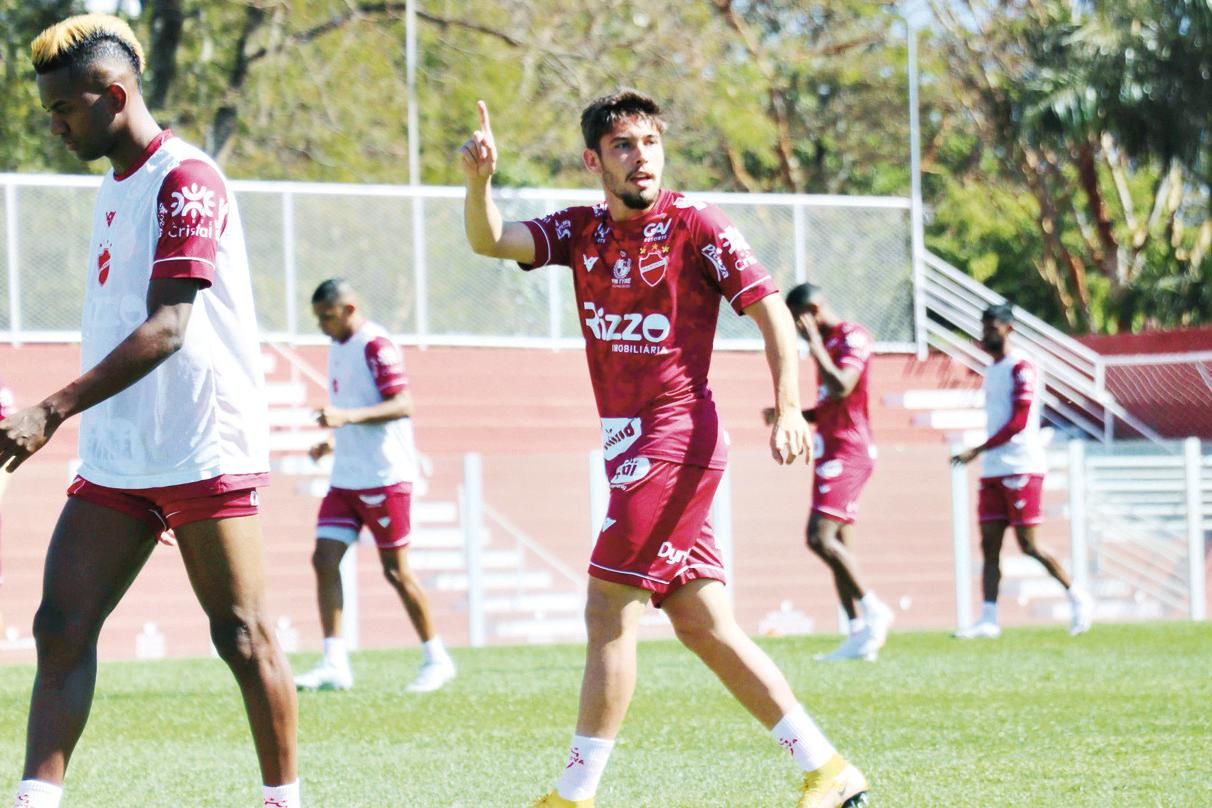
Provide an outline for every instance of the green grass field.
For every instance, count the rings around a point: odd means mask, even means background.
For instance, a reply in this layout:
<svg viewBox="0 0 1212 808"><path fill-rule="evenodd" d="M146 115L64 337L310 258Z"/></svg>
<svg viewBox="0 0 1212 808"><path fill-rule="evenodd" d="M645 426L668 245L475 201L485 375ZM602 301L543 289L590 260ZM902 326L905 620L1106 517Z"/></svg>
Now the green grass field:
<svg viewBox="0 0 1212 808"><path fill-rule="evenodd" d="M895 633L878 663L814 663L813 654L832 647L832 636L762 641L829 736L868 774L875 806L1212 806L1212 627L1185 623L1100 627L1075 641L1058 629L1010 630L997 642L960 642L938 633ZM356 654L357 688L347 693L302 694L300 701L301 771L308 808L375 806L521 806L550 787L562 764L574 719L583 652L577 645L456 650L461 677L438 693L418 697L403 692L419 658L415 650ZM64 808L163 806L259 806L258 776L235 685L217 660L103 664L91 721L70 769ZM798 775L764 730L737 706L701 664L673 642L641 645L640 685L597 799L602 808L792 806ZM0 770L8 773L8 790L19 776L31 666L0 666ZM296 670L312 664L314 656L295 657Z"/></svg>

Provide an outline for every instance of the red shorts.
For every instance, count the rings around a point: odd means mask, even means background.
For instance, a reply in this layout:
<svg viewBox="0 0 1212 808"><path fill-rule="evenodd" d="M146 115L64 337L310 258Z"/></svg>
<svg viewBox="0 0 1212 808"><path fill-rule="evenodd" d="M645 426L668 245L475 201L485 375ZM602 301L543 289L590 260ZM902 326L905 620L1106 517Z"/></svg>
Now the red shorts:
<svg viewBox="0 0 1212 808"><path fill-rule="evenodd" d="M843 457L824 457L819 459L815 467L814 478L814 496L811 510L831 520L845 524L853 523L857 515L858 501L863 488L873 474L874 462L869 456L851 455Z"/></svg>
<svg viewBox="0 0 1212 808"><path fill-rule="evenodd" d="M1030 526L1042 523L1042 499L1043 475L1016 475L980 479L978 517L980 522L1004 521L1013 526Z"/></svg>
<svg viewBox="0 0 1212 808"><path fill-rule="evenodd" d="M708 518L714 495L723 474L723 469L712 469L638 457L628 459L610 468L611 489L606 518L591 555L588 572L592 577L653 591L652 603L658 607L666 596L689 581L700 578L725 581L725 573Z"/></svg>
<svg viewBox="0 0 1212 808"><path fill-rule="evenodd" d="M97 485L77 476L66 490L68 496L126 514L144 523L157 533L192 523L214 519L253 516L259 512L259 497L256 486L267 484L268 474L226 475L200 481L170 486L141 489L118 489Z"/></svg>
<svg viewBox="0 0 1212 808"><path fill-rule="evenodd" d="M402 482L390 486L359 490L331 488L321 503L317 523L317 538L329 539L351 544L357 540L358 533L364 525L369 529L379 549L395 549L409 545L410 528L411 483Z"/></svg>

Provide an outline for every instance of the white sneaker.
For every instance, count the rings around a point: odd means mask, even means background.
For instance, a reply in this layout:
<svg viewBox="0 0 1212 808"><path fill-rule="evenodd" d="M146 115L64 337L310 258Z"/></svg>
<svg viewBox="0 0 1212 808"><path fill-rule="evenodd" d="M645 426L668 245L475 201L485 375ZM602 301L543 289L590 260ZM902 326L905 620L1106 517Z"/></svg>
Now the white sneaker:
<svg viewBox="0 0 1212 808"><path fill-rule="evenodd" d="M878 646L874 645L869 628L865 628L848 636L837 649L827 654L819 654L814 658L819 661L831 661L854 660L860 659L868 661L875 661L878 654Z"/></svg>
<svg viewBox="0 0 1212 808"><path fill-rule="evenodd" d="M1092 623L1092 615L1094 603L1092 597L1084 591L1075 588L1070 590L1072 613L1069 633L1072 637L1088 632Z"/></svg>
<svg viewBox="0 0 1212 808"><path fill-rule="evenodd" d="M310 671L295 677L294 681L296 689L308 691L327 690L349 690L353 684L353 677L351 669L347 666L338 665L326 660L322 660Z"/></svg>
<svg viewBox="0 0 1212 808"><path fill-rule="evenodd" d="M408 692L421 693L435 691L454 678L457 673L456 666L450 658L427 661L422 664L414 681L406 688Z"/></svg>
<svg viewBox="0 0 1212 808"><path fill-rule="evenodd" d="M895 614L891 608L881 601L877 601L864 617L869 640L869 651L878 652L886 642L888 632L895 618Z"/></svg>
<svg viewBox="0 0 1212 808"><path fill-rule="evenodd" d="M952 636L959 639L995 639L1000 637L1001 633L1000 627L997 623L981 620L963 629L958 630Z"/></svg>

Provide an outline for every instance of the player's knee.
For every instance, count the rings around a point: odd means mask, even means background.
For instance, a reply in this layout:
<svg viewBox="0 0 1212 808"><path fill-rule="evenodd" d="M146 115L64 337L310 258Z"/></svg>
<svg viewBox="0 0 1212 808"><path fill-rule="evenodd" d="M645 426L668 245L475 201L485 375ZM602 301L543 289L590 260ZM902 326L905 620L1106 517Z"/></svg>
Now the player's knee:
<svg viewBox="0 0 1212 808"><path fill-rule="evenodd" d="M33 621L33 629L40 665L53 664L57 666L69 666L91 646L94 635L93 627L55 604L44 602L38 608Z"/></svg>
<svg viewBox="0 0 1212 808"><path fill-rule="evenodd" d="M253 665L260 659L268 655L272 646L272 633L266 621L260 615L245 615L234 613L225 617L212 619L210 625L211 639L220 658L233 668L241 668Z"/></svg>
<svg viewBox="0 0 1212 808"><path fill-rule="evenodd" d="M682 644L692 651L699 652L719 642L719 635L715 622L705 615L679 615L673 622L676 636Z"/></svg>
<svg viewBox="0 0 1212 808"><path fill-rule="evenodd" d="M339 572L339 560L334 560L329 553L322 552L318 547L313 553L311 557L312 566L317 575L322 576L331 574L335 574Z"/></svg>

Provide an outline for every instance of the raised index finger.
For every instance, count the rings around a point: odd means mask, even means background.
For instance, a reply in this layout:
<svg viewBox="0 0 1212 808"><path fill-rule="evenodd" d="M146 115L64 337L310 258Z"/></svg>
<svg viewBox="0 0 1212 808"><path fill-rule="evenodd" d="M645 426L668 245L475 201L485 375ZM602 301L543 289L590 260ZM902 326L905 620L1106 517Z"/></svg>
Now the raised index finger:
<svg viewBox="0 0 1212 808"><path fill-rule="evenodd" d="M482 100L478 100L477 104L480 120L480 127L482 132L487 136L491 134L491 130L488 109L486 103Z"/></svg>

